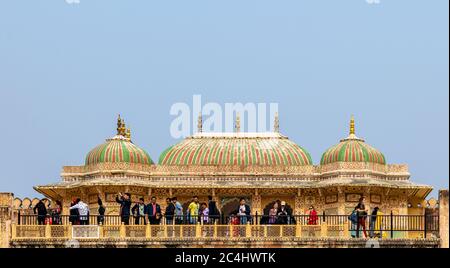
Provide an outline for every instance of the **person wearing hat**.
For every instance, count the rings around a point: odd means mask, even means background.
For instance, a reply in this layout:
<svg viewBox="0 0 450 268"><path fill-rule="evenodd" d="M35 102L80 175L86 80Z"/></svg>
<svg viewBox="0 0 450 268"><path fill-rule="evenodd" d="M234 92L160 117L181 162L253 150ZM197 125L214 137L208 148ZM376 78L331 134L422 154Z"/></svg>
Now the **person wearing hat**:
<svg viewBox="0 0 450 268"><path fill-rule="evenodd" d="M287 224L290 222L290 218L288 213L286 209L286 203L285 201L281 201L281 205L278 212L277 217L277 223L280 224Z"/></svg>

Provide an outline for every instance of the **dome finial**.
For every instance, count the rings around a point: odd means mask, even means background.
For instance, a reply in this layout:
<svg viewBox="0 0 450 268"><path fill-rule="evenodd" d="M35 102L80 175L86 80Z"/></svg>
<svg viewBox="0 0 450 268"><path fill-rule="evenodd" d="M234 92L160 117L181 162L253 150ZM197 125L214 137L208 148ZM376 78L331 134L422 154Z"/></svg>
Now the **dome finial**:
<svg viewBox="0 0 450 268"><path fill-rule="evenodd" d="M117 123L117 135L120 135L125 137L126 135L126 129L124 121L121 117L119 113Z"/></svg>
<svg viewBox="0 0 450 268"><path fill-rule="evenodd" d="M236 133L239 133L241 128L240 114L238 113L237 112L236 118L236 122L235 129Z"/></svg>
<svg viewBox="0 0 450 268"><path fill-rule="evenodd" d="M126 133L125 137L131 141L131 127L127 127L129 128L126 128Z"/></svg>
<svg viewBox="0 0 450 268"><path fill-rule="evenodd" d="M351 115L350 126L350 133L348 134L352 135L355 135L355 124L354 115Z"/></svg>
<svg viewBox="0 0 450 268"><path fill-rule="evenodd" d="M198 119L198 123L197 128L198 126L198 133L202 133L202 127L203 123L202 118L202 114L203 113L199 112Z"/></svg>
<svg viewBox="0 0 450 268"><path fill-rule="evenodd" d="M279 127L279 116L278 112L275 113L274 124L274 132L280 133L278 132L280 132Z"/></svg>

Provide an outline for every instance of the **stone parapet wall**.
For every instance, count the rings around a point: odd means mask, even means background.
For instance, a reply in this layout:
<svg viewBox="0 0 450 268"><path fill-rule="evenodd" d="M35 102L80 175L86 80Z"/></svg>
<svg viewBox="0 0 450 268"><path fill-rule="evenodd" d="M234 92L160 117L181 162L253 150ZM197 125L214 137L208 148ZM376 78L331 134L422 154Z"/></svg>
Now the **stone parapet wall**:
<svg viewBox="0 0 450 268"><path fill-rule="evenodd" d="M186 238L178 240L171 239L167 240L162 239L158 240L134 239L86 239L78 241L68 241L64 239L40 240L18 240L16 239L11 242L11 247L18 248L63 248L75 244L83 248L165 248L169 247L184 248L224 248L222 247L231 248L363 248L373 246L383 248L439 248L440 239L400 239L376 240L354 239L326 238L317 238L285 239L281 238L261 240L262 239L243 238L238 240L222 239L190 239Z"/></svg>

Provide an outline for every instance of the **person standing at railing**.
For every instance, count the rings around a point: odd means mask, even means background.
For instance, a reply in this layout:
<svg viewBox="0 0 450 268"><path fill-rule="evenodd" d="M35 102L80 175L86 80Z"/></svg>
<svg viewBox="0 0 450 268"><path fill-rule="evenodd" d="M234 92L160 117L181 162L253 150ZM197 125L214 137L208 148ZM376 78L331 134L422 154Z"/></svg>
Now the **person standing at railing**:
<svg viewBox="0 0 450 268"><path fill-rule="evenodd" d="M171 198L167 198L166 201L166 207L165 212L166 224L168 225L172 225L173 223L175 211L175 206L172 202Z"/></svg>
<svg viewBox="0 0 450 268"><path fill-rule="evenodd" d="M139 202L135 204L131 210L135 220L135 225L145 224L145 213L146 207L144 202L144 198L139 198Z"/></svg>
<svg viewBox="0 0 450 268"><path fill-rule="evenodd" d="M88 225L89 209L88 205L83 202L80 198L77 198L76 203L74 206L70 207L70 209L78 209L79 215L80 224L83 225Z"/></svg>
<svg viewBox="0 0 450 268"><path fill-rule="evenodd" d="M131 195L128 193L123 194L119 192L117 196L116 197L116 202L120 204L120 212L121 222L126 225L129 225L130 212L131 204Z"/></svg>
<svg viewBox="0 0 450 268"><path fill-rule="evenodd" d="M47 214L47 209L43 201L43 199L41 199L35 206L33 209L34 214L37 214L37 217L38 225L44 225Z"/></svg>
<svg viewBox="0 0 450 268"><path fill-rule="evenodd" d="M149 221L150 224L155 225L159 224L160 222L161 210L160 205L156 203L156 198L154 195L151 199L151 204L150 202L147 206L147 213Z"/></svg>
<svg viewBox="0 0 450 268"><path fill-rule="evenodd" d="M317 212L313 206L310 206L309 209L308 223L306 224L311 225L317 225L318 223L318 216Z"/></svg>
<svg viewBox="0 0 450 268"><path fill-rule="evenodd" d="M358 219L357 230L357 234L359 237L359 232L361 229L362 228L364 236L365 238L369 237L367 236L366 227L366 219L368 214L367 210L365 206L365 198L364 196L360 198L358 204L355 209L357 211Z"/></svg>
<svg viewBox="0 0 450 268"><path fill-rule="evenodd" d="M271 224L275 224L277 222L278 208L278 202L276 202L278 201L274 202L273 206L269 211L269 219L268 223Z"/></svg>
<svg viewBox="0 0 450 268"><path fill-rule="evenodd" d="M377 219L377 215L379 208L377 207L375 207L372 212L370 216L369 231L369 236L370 238L374 238L375 236L375 226Z"/></svg>
<svg viewBox="0 0 450 268"><path fill-rule="evenodd" d="M188 207L189 223L191 224L195 224L198 222L199 216L199 205L198 196L194 196L192 201L189 205Z"/></svg>
<svg viewBox="0 0 450 268"><path fill-rule="evenodd" d="M370 232L371 238L383 238L382 226L383 214L379 209L378 207L375 207L372 213L371 217L370 228Z"/></svg>
<svg viewBox="0 0 450 268"><path fill-rule="evenodd" d="M288 212L286 207L286 203L285 201L281 201L281 205L279 210L277 214L277 224L281 224L283 225L290 224L291 220L290 214Z"/></svg>
<svg viewBox="0 0 450 268"><path fill-rule="evenodd" d="M79 225L80 223L79 210L75 208L76 209L69 209L70 216L69 217L69 222L73 225ZM71 208L77 204L77 199L73 199L70 205Z"/></svg>
<svg viewBox="0 0 450 268"><path fill-rule="evenodd" d="M200 219L203 224L207 224L209 221L209 208L208 208L206 203L202 203L200 209Z"/></svg>
<svg viewBox="0 0 450 268"><path fill-rule="evenodd" d="M356 238L356 230L358 222L358 218L356 209L356 207L348 217L349 222L350 220L351 226L351 236L352 238Z"/></svg>
<svg viewBox="0 0 450 268"><path fill-rule="evenodd" d="M245 198L241 198L238 210L238 214L240 222L240 224L247 224L247 223L251 218L251 210L250 206L246 204L246 202Z"/></svg>
<svg viewBox="0 0 450 268"><path fill-rule="evenodd" d="M98 225L102 225L104 224L105 216L106 209L99 195L98 197L98 210L97 223Z"/></svg>
<svg viewBox="0 0 450 268"><path fill-rule="evenodd" d="M51 213L52 219L52 224L57 225L58 225L62 224L61 219L62 209L62 205L60 201L56 201L55 203L56 203L55 207L52 211Z"/></svg>
<svg viewBox="0 0 450 268"><path fill-rule="evenodd" d="M220 213L218 208L217 207L216 201L214 201L212 196L208 196L208 200L209 218L211 223L214 224L220 217Z"/></svg>
<svg viewBox="0 0 450 268"><path fill-rule="evenodd" d="M182 224L183 222L183 207L179 201L178 203L177 197L173 197L171 200L174 205L175 209L174 211L175 219L175 224Z"/></svg>

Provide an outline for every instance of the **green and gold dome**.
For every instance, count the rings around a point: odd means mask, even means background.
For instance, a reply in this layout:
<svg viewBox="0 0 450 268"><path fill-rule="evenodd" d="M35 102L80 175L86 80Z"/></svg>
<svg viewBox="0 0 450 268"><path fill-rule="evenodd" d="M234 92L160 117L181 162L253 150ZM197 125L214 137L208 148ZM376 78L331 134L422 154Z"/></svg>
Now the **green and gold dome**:
<svg viewBox="0 0 450 268"><path fill-rule="evenodd" d="M161 155L159 159L159 164L165 166L237 166L241 167L252 166L299 166L312 165L312 160L310 155L307 151L278 132L278 123L275 124L276 128L275 132L261 133L241 133L238 125L237 131L232 133L202 133L201 128L201 122L199 118L199 129L198 133L165 150Z"/></svg>
<svg viewBox="0 0 450 268"><path fill-rule="evenodd" d="M321 161L321 165L331 164L337 162L360 162L373 163L385 165L386 161L385 156L379 151L366 143L363 139L359 138L355 135L355 124L353 115L350 122L350 135L346 138L342 140L338 144L333 146L326 151L322 156Z"/></svg>
<svg viewBox="0 0 450 268"><path fill-rule="evenodd" d="M154 164L148 153L134 144L131 140L131 133L130 129L127 129L124 122L119 116L118 121L117 134L115 137L106 140L106 142L96 147L89 152L85 160L85 165L93 165L101 163L129 163L149 165Z"/></svg>

